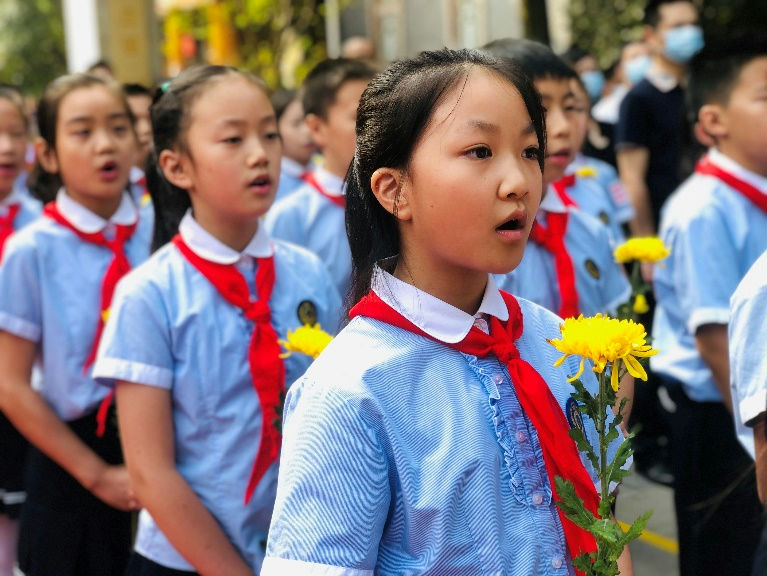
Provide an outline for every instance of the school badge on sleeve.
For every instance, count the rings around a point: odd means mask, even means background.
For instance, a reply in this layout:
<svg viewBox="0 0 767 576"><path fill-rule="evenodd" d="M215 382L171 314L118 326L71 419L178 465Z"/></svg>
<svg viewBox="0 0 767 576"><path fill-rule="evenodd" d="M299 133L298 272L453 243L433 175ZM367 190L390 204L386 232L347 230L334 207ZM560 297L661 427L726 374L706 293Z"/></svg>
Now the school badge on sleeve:
<svg viewBox="0 0 767 576"><path fill-rule="evenodd" d="M595 262L591 259L587 259L584 264L586 270L593 278L598 280L600 277L600 272L599 268Z"/></svg>
<svg viewBox="0 0 767 576"><path fill-rule="evenodd" d="M588 441L584 424L581 413L578 408L577 402L573 397L569 397L565 406L565 412L570 428L574 428L580 430L587 441Z"/></svg>
<svg viewBox="0 0 767 576"><path fill-rule="evenodd" d="M317 309L315 304L309 300L304 300L299 303L297 310L297 316L301 325L307 326L314 326L317 322Z"/></svg>

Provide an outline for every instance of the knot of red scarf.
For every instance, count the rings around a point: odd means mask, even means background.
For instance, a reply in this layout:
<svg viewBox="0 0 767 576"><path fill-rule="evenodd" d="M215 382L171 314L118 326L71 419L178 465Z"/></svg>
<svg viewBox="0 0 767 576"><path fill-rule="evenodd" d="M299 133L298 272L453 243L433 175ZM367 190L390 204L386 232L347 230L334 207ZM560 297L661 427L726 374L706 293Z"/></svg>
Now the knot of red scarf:
<svg viewBox="0 0 767 576"><path fill-rule="evenodd" d="M202 258L190 249L179 234L171 240L181 253L217 290L228 303L242 310L244 316L255 324L250 342L248 358L253 385L258 396L261 409L261 436L255 460L245 492L245 504L249 502L259 482L267 470L279 457L282 436L273 421L279 416L280 396L285 384L285 370L277 335L271 323L271 312L268 304L275 282L274 261L272 257L259 258L255 281L259 300L251 299L247 281L234 265L219 264Z"/></svg>
<svg viewBox="0 0 767 576"><path fill-rule="evenodd" d="M523 316L517 300L511 294L500 292L510 314L508 321L502 322L496 317L490 318L490 335L473 326L462 342L445 345L465 353L480 357L495 355L506 365L515 391L524 411L537 431L552 492L556 495L554 478L558 476L571 481L577 494L583 501L586 508L597 516L599 498L591 479L582 464L576 445L569 435L569 427L563 411L547 384L534 367L521 358L514 342L523 334ZM372 291L350 310L350 318L360 315L376 319L436 341L441 342L423 331L382 300L375 292ZM593 536L570 521L558 507L558 512L570 553L573 558L580 554L596 551L596 543Z"/></svg>

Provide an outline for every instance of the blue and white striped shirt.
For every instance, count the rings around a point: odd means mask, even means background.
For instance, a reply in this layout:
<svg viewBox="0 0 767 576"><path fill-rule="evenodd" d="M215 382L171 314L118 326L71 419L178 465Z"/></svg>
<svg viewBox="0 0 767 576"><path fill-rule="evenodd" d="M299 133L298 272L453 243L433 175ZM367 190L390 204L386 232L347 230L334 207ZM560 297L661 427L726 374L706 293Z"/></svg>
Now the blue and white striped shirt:
<svg viewBox="0 0 767 576"><path fill-rule="evenodd" d="M573 572L537 434L520 404L506 368L496 357L478 358L383 322L360 316L351 321L289 392L286 401L280 476L262 576L294 574L331 576L414 575L567 575ZM377 269L372 287L381 298L430 335L447 342L460 342L475 322L481 329L487 314L505 319L508 313L491 276L478 315L471 316ZM577 361L571 358L560 370L552 366L560 354L544 340L559 336L559 318L529 301L520 300L526 326L517 344L520 355L539 371L564 410L573 388L565 380L577 370ZM584 427L589 442L597 438L592 422L585 418ZM583 380L589 388L597 386L592 372L586 372ZM592 467L582 458L587 471L597 481Z"/></svg>

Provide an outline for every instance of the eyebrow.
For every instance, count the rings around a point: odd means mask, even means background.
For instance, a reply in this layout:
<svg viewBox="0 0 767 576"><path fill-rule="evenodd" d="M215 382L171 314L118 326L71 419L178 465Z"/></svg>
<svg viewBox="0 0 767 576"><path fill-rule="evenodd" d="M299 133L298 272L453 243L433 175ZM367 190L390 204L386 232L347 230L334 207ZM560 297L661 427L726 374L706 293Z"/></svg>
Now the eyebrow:
<svg viewBox="0 0 767 576"><path fill-rule="evenodd" d="M223 126L228 126L232 125L237 126L248 124L248 121L242 118L231 117L220 120L216 125ZM262 125L271 122L276 122L276 115L271 114L258 121Z"/></svg>
<svg viewBox="0 0 767 576"><path fill-rule="evenodd" d="M500 131L500 127L496 124L479 119L471 119L466 123L467 129L477 129L481 131L493 133L497 133Z"/></svg>
<svg viewBox="0 0 767 576"><path fill-rule="evenodd" d="M81 122L85 122L94 121L94 116L78 116L68 119L65 124L71 124ZM126 112L119 112L108 115L107 120L123 119L128 119L129 117Z"/></svg>

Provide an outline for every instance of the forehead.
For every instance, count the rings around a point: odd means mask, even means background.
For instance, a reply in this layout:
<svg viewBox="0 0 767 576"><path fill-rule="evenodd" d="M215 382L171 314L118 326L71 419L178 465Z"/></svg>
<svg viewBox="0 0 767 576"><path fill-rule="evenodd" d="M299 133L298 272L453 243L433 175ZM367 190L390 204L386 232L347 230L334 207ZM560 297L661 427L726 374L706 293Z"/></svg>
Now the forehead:
<svg viewBox="0 0 767 576"><path fill-rule="evenodd" d="M536 88L540 94L542 101L557 101L565 98L574 96L572 79L568 78L563 78L546 77L542 78L536 78L534 82Z"/></svg>
<svg viewBox="0 0 767 576"><path fill-rule="evenodd" d="M339 87L336 92L334 100L329 109L336 107L340 108L353 107L357 107L362 94L370 81L366 79L350 79L343 82Z"/></svg>
<svg viewBox="0 0 767 576"><path fill-rule="evenodd" d="M127 111L121 98L109 87L102 85L94 85L74 89L62 97L59 103L58 112L58 120L62 122L77 117L89 118L105 114L113 115L117 113L123 113L127 115Z"/></svg>
<svg viewBox="0 0 767 576"><path fill-rule="evenodd" d="M189 113L192 123L199 119L208 122L225 116L227 117L260 121L265 118L274 117L274 113L272 105L263 89L247 79L236 75L228 75L218 79L210 80L193 102Z"/></svg>
<svg viewBox="0 0 767 576"><path fill-rule="evenodd" d="M524 122L526 127L530 121L526 107L516 87L510 82L495 74L478 67L470 68L467 76L459 77L454 86L448 91L434 110L424 134L442 127L460 126L465 123L481 124L494 124L502 129L516 124L520 121Z"/></svg>
<svg viewBox="0 0 767 576"><path fill-rule="evenodd" d="M660 5L658 10L659 20L659 27L674 27L697 23L698 19L698 10L691 2L685 1L680 1Z"/></svg>
<svg viewBox="0 0 767 576"><path fill-rule="evenodd" d="M4 120L13 119L18 119L19 122L24 122L21 112L18 106L13 103L7 98L0 96L0 113L3 117Z"/></svg>

